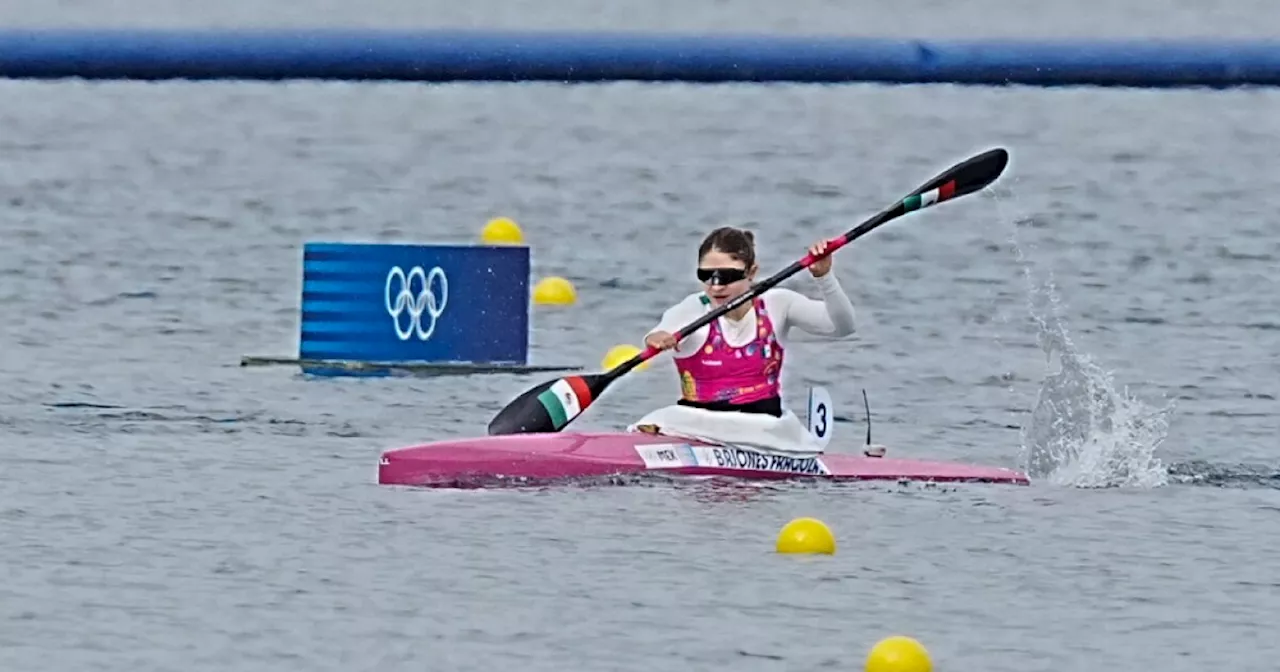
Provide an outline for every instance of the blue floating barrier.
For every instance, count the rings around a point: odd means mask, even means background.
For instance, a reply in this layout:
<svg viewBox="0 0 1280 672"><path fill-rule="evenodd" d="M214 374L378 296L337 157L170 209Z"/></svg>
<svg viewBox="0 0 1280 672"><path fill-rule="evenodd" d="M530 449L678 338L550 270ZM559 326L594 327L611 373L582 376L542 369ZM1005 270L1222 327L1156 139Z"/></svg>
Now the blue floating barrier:
<svg viewBox="0 0 1280 672"><path fill-rule="evenodd" d="M810 82L955 83L983 85L1178 87L1274 86L1280 84L1280 40L1238 41L1188 40L933 40L862 37L628 33L624 32L529 32L488 30L337 30L333 29L171 30L0 29L0 78L164 79L314 79L423 81L531 81L592 82L626 80L704 82Z"/></svg>

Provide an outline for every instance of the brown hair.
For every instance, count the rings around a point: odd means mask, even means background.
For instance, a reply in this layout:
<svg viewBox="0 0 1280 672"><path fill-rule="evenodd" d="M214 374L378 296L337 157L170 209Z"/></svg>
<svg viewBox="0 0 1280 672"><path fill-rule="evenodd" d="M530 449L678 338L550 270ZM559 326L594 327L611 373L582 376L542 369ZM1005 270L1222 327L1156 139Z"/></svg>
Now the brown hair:
<svg viewBox="0 0 1280 672"><path fill-rule="evenodd" d="M746 269L751 269L755 262L754 235L749 231L726 226L715 229L708 234L699 247L698 252L699 260L713 249L729 255L735 259L744 263Z"/></svg>

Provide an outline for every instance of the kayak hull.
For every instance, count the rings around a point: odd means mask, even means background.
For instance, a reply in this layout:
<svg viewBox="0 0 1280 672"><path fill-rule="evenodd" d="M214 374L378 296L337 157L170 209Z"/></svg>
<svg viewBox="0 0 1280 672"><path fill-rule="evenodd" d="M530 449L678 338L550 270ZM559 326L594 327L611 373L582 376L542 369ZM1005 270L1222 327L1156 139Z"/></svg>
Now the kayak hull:
<svg viewBox="0 0 1280 672"><path fill-rule="evenodd" d="M746 447L723 445L668 436L626 432L519 434L442 441L385 451L379 459L378 484L420 486L460 486L498 482L538 482L568 479L634 475L652 473L686 476L717 476L759 480L808 478L826 480L876 480L948 482L976 482L1028 485L1027 476L1015 470L948 462L829 453L818 456L793 456Z"/></svg>

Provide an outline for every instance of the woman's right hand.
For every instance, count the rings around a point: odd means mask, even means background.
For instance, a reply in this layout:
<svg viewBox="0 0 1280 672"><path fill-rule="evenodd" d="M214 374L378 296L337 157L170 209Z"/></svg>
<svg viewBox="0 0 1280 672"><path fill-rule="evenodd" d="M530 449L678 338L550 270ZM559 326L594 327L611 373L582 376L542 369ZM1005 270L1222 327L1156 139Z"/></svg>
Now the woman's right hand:
<svg viewBox="0 0 1280 672"><path fill-rule="evenodd" d="M674 348L678 351L677 342L673 335L664 331L657 331L648 335L645 340L646 345L660 352L665 350Z"/></svg>

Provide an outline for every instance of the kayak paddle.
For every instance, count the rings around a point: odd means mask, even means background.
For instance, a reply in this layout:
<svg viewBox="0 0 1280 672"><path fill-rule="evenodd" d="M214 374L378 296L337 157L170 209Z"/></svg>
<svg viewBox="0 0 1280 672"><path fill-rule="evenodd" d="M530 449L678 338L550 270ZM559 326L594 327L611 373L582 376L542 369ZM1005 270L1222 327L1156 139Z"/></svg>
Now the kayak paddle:
<svg viewBox="0 0 1280 672"><path fill-rule="evenodd" d="M1008 162L1008 152L1002 148L995 148L974 156L948 169L891 206L841 236L829 241L824 254L816 257L809 254L675 333L677 342L714 320L749 301L796 273L878 227L903 215L981 190L991 184L1002 174ZM605 373L570 376L543 383L526 391L501 410L488 425L489 435L556 432L561 430L588 408L612 383L644 362L656 356L660 352L647 346L642 352Z"/></svg>

